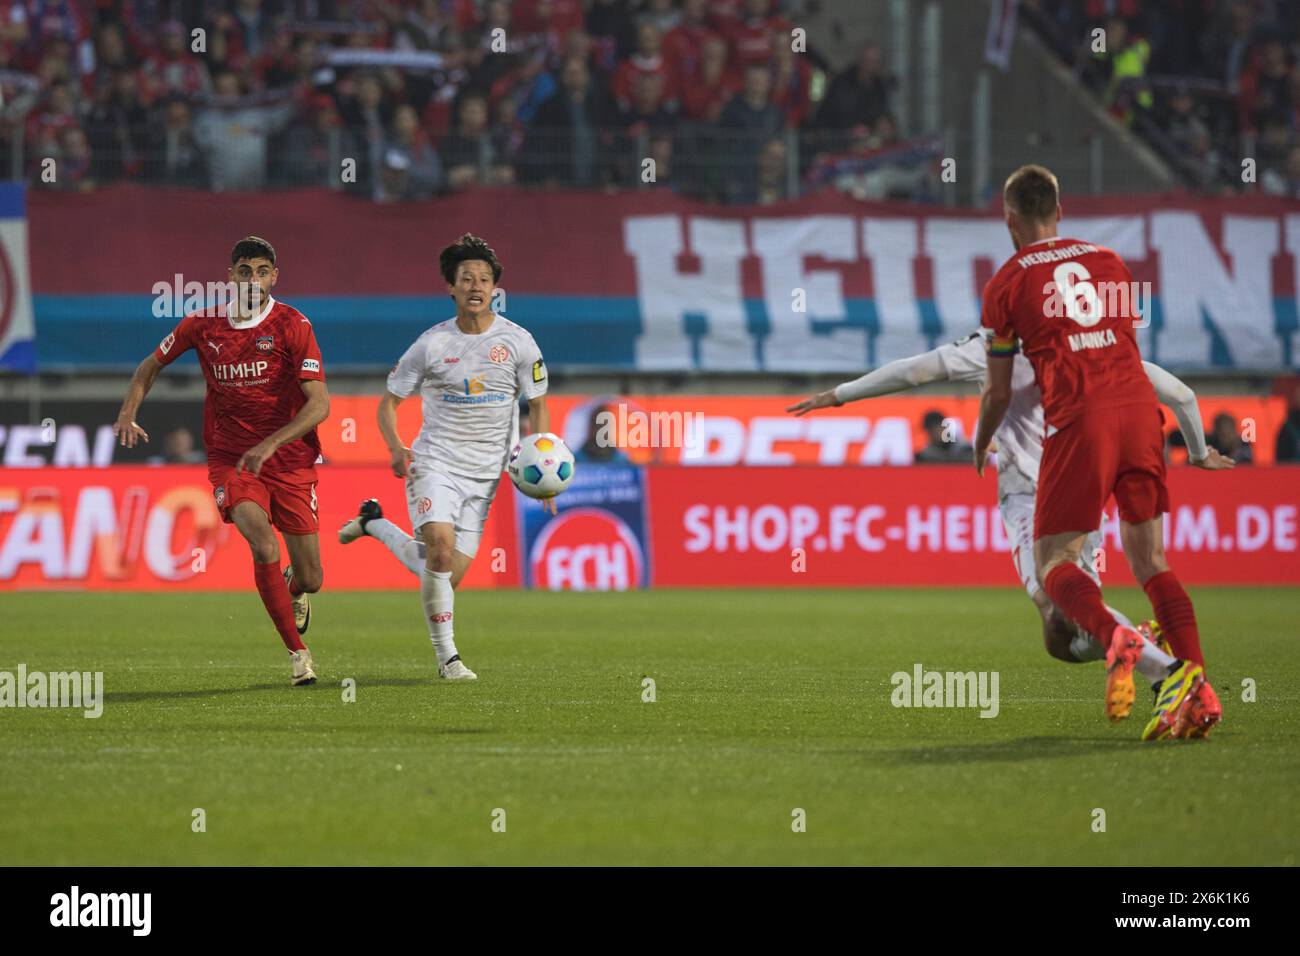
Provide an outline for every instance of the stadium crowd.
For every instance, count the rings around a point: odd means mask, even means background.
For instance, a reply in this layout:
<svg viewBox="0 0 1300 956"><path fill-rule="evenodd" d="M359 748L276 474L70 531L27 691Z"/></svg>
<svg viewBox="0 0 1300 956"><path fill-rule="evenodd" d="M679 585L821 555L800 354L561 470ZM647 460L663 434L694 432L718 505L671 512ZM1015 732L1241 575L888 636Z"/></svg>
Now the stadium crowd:
<svg viewBox="0 0 1300 956"><path fill-rule="evenodd" d="M1133 127L1179 172L1188 186L1210 194L1227 195L1256 191L1300 199L1300 4L1295 0L1022 0L1021 10L1115 116ZM1103 30L1104 49L1099 49L1093 30ZM1243 177L1244 158L1256 160Z"/></svg>
<svg viewBox="0 0 1300 956"><path fill-rule="evenodd" d="M893 173L889 158L900 153L915 159L916 144L901 144L889 108L893 85L878 47L864 44L857 62L835 73L813 47L793 52L790 15L800 13L802 0L227 0L12 0L0 26L0 160L39 189L82 190L122 181L229 190L326 185L382 200L422 198L478 183L599 188L668 187L704 198L741 203L785 199L801 182L833 182L864 196L923 195L927 178Z"/></svg>

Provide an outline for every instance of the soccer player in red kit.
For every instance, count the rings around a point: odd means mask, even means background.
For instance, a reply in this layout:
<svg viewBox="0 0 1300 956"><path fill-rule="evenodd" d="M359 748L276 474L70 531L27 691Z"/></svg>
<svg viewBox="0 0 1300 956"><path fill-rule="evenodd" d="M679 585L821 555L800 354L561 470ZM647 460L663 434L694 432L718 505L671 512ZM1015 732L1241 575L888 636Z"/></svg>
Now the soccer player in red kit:
<svg viewBox="0 0 1300 956"><path fill-rule="evenodd" d="M1034 520L1034 551L1040 585L1064 615L1098 638L1107 652L1106 714L1113 722L1129 716L1135 695L1132 672L1142 648L1136 631L1118 623L1107 609L1099 587L1076 563L1085 536L1099 527L1102 510L1113 493L1119 507L1122 547L1178 660L1156 690L1156 707L1142 739L1202 736L1222 717L1219 702L1206 678L1193 605L1165 560L1162 533L1163 513L1168 510L1162 423L1153 388L1142 367L1134 329L1137 317L1131 274L1119 256L1105 247L1056 235L1061 213L1057 180L1048 169L1030 164L1011 174L1004 187L1004 216L1016 250L984 289L982 324L991 329L987 385L982 397L974 452L977 469L982 473L994 431L1005 414L1011 393L1011 358L1021 347L1033 367L1042 393L1046 428Z"/></svg>
<svg viewBox="0 0 1300 956"><path fill-rule="evenodd" d="M308 594L318 591L323 580L319 552L315 466L321 451L315 428L328 416L329 402L320 353L310 322L298 311L272 298L271 291L278 278L275 250L266 240L251 235L234 245L229 275L235 293L225 305L186 316L136 369L113 430L122 446L132 447L149 436L134 420L140 405L162 369L190 349L196 350L206 382L204 438L215 502L223 521L234 524L252 549L255 583L267 610L291 656L291 683L296 686L316 682L311 655L301 639L311 621ZM282 574L276 528L283 536L290 562Z"/></svg>

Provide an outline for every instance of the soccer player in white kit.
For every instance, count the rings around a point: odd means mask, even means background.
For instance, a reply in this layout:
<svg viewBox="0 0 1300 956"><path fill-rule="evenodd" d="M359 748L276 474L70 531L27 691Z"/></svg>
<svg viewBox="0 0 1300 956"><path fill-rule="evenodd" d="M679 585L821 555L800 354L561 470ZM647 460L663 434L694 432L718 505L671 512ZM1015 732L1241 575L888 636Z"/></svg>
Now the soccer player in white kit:
<svg viewBox="0 0 1300 956"><path fill-rule="evenodd" d="M1070 663L1104 659L1105 654L1098 641L1063 618L1037 583L1033 555L1033 519L1044 428L1041 394L1030 362L1018 353L1013 359L1011 405L995 434L999 505L1018 576L1042 616L1045 649L1051 656ZM959 340L909 358L893 361L857 379L818 394L786 409L798 416L823 407L894 393L938 381L981 381L987 376L987 338L990 332L984 328ZM1189 459L1199 467L1214 470L1230 467L1228 460L1206 444L1194 390L1173 375L1152 363L1142 362L1159 400L1172 409L1189 450ZM1162 680L1175 659L1147 639L1137 669L1155 684ZM1089 535L1079 556L1082 569L1097 580L1093 559L1101 544L1100 530ZM1131 626L1127 618L1111 607L1114 616ZM1138 628L1147 637L1152 629Z"/></svg>
<svg viewBox="0 0 1300 956"><path fill-rule="evenodd" d="M340 529L339 540L346 544L368 535L379 539L420 581L424 614L437 656L439 676L453 681L475 680L477 675L461 661L453 637L454 590L473 560L502 471L519 436L519 395L527 400L531 432L549 432L546 367L531 333L490 309L503 266L484 240L467 233L440 253L440 268L456 307L456 316L427 329L407 350L387 378L387 391L379 404L378 425L391 454L393 474L404 479L413 537L383 516L377 500L364 501L359 514ZM415 443L406 448L397 432L397 405L418 391L422 399L422 426ZM546 499L542 507L556 514L554 499Z"/></svg>

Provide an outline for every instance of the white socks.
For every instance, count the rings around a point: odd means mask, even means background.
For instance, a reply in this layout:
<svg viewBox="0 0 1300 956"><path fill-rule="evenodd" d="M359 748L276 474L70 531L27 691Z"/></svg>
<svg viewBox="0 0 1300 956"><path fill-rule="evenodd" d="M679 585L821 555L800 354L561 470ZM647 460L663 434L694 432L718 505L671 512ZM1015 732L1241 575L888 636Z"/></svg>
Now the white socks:
<svg viewBox="0 0 1300 956"><path fill-rule="evenodd" d="M1168 674L1170 665L1175 664L1175 659L1161 650L1156 644L1144 638L1141 655L1135 669L1153 684L1163 680ZM1080 661L1104 660L1106 655L1099 642L1091 635L1079 629L1069 645L1071 654ZM1132 627L1132 622L1121 612L1108 606L1106 607L1121 625Z"/></svg>
<svg viewBox="0 0 1300 956"><path fill-rule="evenodd" d="M1081 662L1087 662L1097 660L1103 660L1106 656L1099 642L1086 632L1079 630L1071 640L1069 646L1070 652L1075 659Z"/></svg>
<svg viewBox="0 0 1300 956"><path fill-rule="evenodd" d="M454 642L453 617L454 593L451 583L451 572L432 571L425 568L420 573L422 600L431 640L440 666L458 654Z"/></svg>
<svg viewBox="0 0 1300 956"><path fill-rule="evenodd" d="M422 575L426 566L423 543L407 534L399 527L386 518L375 518L366 522L365 528L366 533L374 537L386 546L413 574Z"/></svg>
<svg viewBox="0 0 1300 956"><path fill-rule="evenodd" d="M1165 653L1155 644L1148 640L1144 640L1140 659L1135 666L1136 670L1149 680L1153 684L1163 680L1169 673L1170 666L1176 659Z"/></svg>
<svg viewBox="0 0 1300 956"><path fill-rule="evenodd" d="M429 571L426 566L424 544L406 533L391 521L383 518L375 518L366 522L365 530L388 548L408 570L420 578L422 602L431 640L440 666L458 654L454 641L453 615L454 597L450 571L442 572Z"/></svg>

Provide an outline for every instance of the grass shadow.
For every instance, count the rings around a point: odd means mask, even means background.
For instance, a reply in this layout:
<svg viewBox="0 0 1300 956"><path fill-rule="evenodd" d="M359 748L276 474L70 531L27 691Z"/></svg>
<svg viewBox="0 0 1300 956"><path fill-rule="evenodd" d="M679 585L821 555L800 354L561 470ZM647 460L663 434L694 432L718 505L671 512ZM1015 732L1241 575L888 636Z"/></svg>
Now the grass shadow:
<svg viewBox="0 0 1300 956"><path fill-rule="evenodd" d="M276 691L300 694L309 694L325 689L331 692L338 688L338 684L322 683L305 687L294 687L284 682L278 682L203 689L104 692L105 704L126 702L194 699L218 696ZM358 688L389 687L436 686L431 678L396 678L370 679L358 678Z"/></svg>
<svg viewBox="0 0 1300 956"><path fill-rule="evenodd" d="M1074 757L1100 753L1117 753L1137 748L1141 742L1135 738L1109 739L1090 737L1069 737L1035 736L973 744L955 744L939 746L921 746L876 752L879 756L892 763L916 766L973 763L1013 763Z"/></svg>

